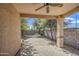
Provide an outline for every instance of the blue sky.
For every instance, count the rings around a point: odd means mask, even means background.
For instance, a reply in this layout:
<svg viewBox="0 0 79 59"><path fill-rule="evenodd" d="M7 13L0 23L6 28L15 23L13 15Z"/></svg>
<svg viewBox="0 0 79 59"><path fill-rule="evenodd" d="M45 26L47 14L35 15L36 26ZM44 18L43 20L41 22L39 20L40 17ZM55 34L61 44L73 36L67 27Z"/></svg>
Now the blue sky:
<svg viewBox="0 0 79 59"><path fill-rule="evenodd" d="M28 18L28 24L31 25L34 23L34 18Z"/></svg>
<svg viewBox="0 0 79 59"><path fill-rule="evenodd" d="M75 13L65 18L64 22L67 22L68 23L68 26L67 26L68 28L79 28L79 12ZM76 26L76 25L78 25ZM76 24L77 23L77 24Z"/></svg>
<svg viewBox="0 0 79 59"><path fill-rule="evenodd" d="M28 24L31 29L32 27L34 22L35 22L34 18L28 18Z"/></svg>

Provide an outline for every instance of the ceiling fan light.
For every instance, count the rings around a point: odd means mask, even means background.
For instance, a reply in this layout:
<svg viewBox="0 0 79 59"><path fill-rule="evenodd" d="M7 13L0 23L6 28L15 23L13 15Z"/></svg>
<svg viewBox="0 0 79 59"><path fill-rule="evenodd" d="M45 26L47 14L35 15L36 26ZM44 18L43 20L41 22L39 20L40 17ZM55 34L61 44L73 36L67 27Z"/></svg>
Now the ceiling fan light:
<svg viewBox="0 0 79 59"><path fill-rule="evenodd" d="M49 13L49 6L46 7L46 12Z"/></svg>

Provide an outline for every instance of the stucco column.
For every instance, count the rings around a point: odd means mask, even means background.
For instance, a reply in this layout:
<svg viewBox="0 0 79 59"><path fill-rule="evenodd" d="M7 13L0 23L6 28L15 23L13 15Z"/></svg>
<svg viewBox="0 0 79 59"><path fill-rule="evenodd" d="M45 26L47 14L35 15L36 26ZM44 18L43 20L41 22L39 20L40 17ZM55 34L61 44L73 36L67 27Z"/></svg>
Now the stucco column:
<svg viewBox="0 0 79 59"><path fill-rule="evenodd" d="M3 55L1 56L6 55L15 55L17 53L21 46L21 40L20 27L20 17L18 12L15 7L11 4L3 3L1 3L0 6L0 55Z"/></svg>
<svg viewBox="0 0 79 59"><path fill-rule="evenodd" d="M64 29L63 22L64 21L63 17L59 16L58 15L57 22L57 47L63 47L64 43L63 39L64 41L64 36L63 29L64 31L63 27Z"/></svg>

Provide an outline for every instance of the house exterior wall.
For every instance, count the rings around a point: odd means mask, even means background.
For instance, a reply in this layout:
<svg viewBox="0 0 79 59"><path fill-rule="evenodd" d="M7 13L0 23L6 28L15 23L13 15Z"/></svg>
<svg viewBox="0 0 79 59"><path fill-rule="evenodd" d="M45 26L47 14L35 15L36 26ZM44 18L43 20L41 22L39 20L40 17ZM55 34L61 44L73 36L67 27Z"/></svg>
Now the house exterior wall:
<svg viewBox="0 0 79 59"><path fill-rule="evenodd" d="M16 53L19 49L21 45L20 34L20 27L19 14L12 4L0 4L0 55L15 55Z"/></svg>

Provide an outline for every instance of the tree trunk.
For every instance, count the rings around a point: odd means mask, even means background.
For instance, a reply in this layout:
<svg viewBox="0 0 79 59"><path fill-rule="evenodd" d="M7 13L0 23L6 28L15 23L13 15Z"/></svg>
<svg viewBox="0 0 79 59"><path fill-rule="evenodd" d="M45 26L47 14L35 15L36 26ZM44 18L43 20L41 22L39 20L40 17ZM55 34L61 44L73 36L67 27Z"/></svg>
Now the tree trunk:
<svg viewBox="0 0 79 59"><path fill-rule="evenodd" d="M50 28L52 40L53 38L53 33L52 35L53 31L52 33L52 28Z"/></svg>

